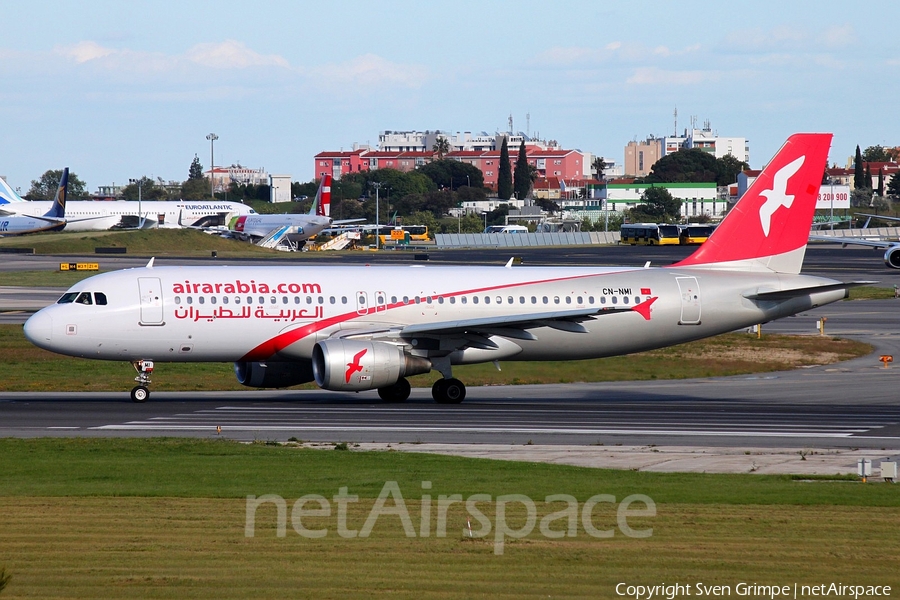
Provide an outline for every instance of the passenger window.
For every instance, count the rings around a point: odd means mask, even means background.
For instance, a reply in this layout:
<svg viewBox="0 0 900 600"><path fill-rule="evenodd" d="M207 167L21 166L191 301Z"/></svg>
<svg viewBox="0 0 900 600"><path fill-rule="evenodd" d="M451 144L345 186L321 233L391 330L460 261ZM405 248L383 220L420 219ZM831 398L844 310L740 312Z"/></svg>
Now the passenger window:
<svg viewBox="0 0 900 600"><path fill-rule="evenodd" d="M473 298L472 300L474 304L478 304L479 302L479 300L477 296L473 296Z"/></svg>
<svg viewBox="0 0 900 600"><path fill-rule="evenodd" d="M77 296L76 302L86 305L92 305L93 303L90 292L82 292Z"/></svg>
<svg viewBox="0 0 900 600"><path fill-rule="evenodd" d="M204 304L205 302L205 297L201 296L197 298L199 299L198 300L199 304Z"/></svg>
<svg viewBox="0 0 900 600"><path fill-rule="evenodd" d="M107 305L107 298L105 294L100 292L95 292L94 295L95 303L98 305Z"/></svg>
<svg viewBox="0 0 900 600"><path fill-rule="evenodd" d="M467 302L467 297L463 296L461 298L461 302L462 304L466 304Z"/></svg>
<svg viewBox="0 0 900 600"><path fill-rule="evenodd" d="M174 299L175 304L180 305L181 303L181 297L179 296L175 296Z"/></svg>
<svg viewBox="0 0 900 600"><path fill-rule="evenodd" d="M592 305L595 303L595 299L593 296L589 296L588 301L588 303Z"/></svg>
<svg viewBox="0 0 900 600"><path fill-rule="evenodd" d="M542 299L542 300L544 304L548 304L549 302L549 300L547 296L544 296Z"/></svg>
<svg viewBox="0 0 900 600"><path fill-rule="evenodd" d="M567 296L566 299L566 304L571 304L572 300L571 297Z"/></svg>
<svg viewBox="0 0 900 600"><path fill-rule="evenodd" d="M229 303L229 299L227 296L223 296L222 301L223 304L227 304Z"/></svg>
<svg viewBox="0 0 900 600"><path fill-rule="evenodd" d="M217 302L217 298L214 296L210 298L211 305L212 304L216 304Z"/></svg>
<svg viewBox="0 0 900 600"><path fill-rule="evenodd" d="M188 296L187 299L187 304L189 304L189 305L193 303L193 300L191 296Z"/></svg>
<svg viewBox="0 0 900 600"><path fill-rule="evenodd" d="M456 297L451 296L449 300L451 305L456 303Z"/></svg>
<svg viewBox="0 0 900 600"><path fill-rule="evenodd" d="M489 296L485 296L484 299L485 304L490 304L491 300Z"/></svg>

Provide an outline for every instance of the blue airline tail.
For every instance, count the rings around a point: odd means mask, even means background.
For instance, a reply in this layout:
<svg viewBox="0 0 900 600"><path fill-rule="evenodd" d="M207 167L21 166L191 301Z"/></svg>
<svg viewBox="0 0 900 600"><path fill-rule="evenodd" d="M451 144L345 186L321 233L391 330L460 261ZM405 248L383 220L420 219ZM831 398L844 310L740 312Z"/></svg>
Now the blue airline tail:
<svg viewBox="0 0 900 600"><path fill-rule="evenodd" d="M0 205L1 205L19 202L25 202L8 184L3 178L0 178Z"/></svg>
<svg viewBox="0 0 900 600"><path fill-rule="evenodd" d="M49 218L58 219L65 219L65 211L67 195L67 187L69 171L67 166L63 171L51 208L44 216Z"/></svg>

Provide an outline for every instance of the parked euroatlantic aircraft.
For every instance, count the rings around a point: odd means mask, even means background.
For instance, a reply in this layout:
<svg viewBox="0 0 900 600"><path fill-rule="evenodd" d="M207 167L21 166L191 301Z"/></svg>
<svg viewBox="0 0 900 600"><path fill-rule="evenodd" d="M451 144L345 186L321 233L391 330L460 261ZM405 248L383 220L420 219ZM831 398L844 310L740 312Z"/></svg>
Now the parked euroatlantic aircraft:
<svg viewBox="0 0 900 600"><path fill-rule="evenodd" d="M386 401L404 401L410 393L409 376L436 370L444 376L433 385L432 395L438 403L460 403L466 395L465 385L451 374L454 365L506 360L574 360L625 354L687 342L788 316L844 298L853 284L799 274L832 134L795 134L786 143L704 245L684 260L661 268L512 267L450 266L237 266L153 267L153 260L145 267L101 274L74 285L58 301L34 314L24 325L27 338L38 346L62 354L95 359L131 361L138 371L131 399L145 402L154 362L233 362L238 381L252 387L282 387L313 381L326 390L359 391L376 389Z"/></svg>
<svg viewBox="0 0 900 600"><path fill-rule="evenodd" d="M173 201L169 202L155 201L69 201L67 205L67 220L66 231L96 231L117 228L196 227L225 226L230 216L257 214L251 207L237 202L211 201ZM0 217L17 215L32 216L44 215L52 206L52 201L26 201L19 196L0 177Z"/></svg>
<svg viewBox="0 0 900 600"><path fill-rule="evenodd" d="M325 174L322 178L314 201L309 212L305 214L257 214L232 217L228 226L235 237L257 243L280 233L285 235L293 242L304 241L335 224L349 223L364 220L357 219L334 221L330 218L331 188L332 176Z"/></svg>
<svg viewBox="0 0 900 600"><path fill-rule="evenodd" d="M65 168L50 209L41 216L26 216L16 215L5 217L0 217L0 236L11 236L50 231L57 231L66 227L66 199L69 168Z"/></svg>

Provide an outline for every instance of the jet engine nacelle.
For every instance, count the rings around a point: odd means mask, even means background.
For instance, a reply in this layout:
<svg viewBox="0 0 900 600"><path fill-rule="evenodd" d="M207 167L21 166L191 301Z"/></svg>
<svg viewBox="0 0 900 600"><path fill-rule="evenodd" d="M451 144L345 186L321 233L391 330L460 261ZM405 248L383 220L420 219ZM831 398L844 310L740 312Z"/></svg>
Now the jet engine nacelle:
<svg viewBox="0 0 900 600"><path fill-rule="evenodd" d="M309 382L314 379L310 361L298 361L296 362L234 362L234 369L238 382L248 387L265 388L282 388Z"/></svg>
<svg viewBox="0 0 900 600"><path fill-rule="evenodd" d="M900 245L896 245L888 248L884 255L884 261L885 265L891 268L900 269Z"/></svg>
<svg viewBox="0 0 900 600"><path fill-rule="evenodd" d="M408 355L398 346L384 342L377 342L334 339L317 342L313 349L312 368L316 383L323 389L335 391L360 391L381 388L395 384L399 378L429 372L432 367L431 361L425 358Z"/></svg>

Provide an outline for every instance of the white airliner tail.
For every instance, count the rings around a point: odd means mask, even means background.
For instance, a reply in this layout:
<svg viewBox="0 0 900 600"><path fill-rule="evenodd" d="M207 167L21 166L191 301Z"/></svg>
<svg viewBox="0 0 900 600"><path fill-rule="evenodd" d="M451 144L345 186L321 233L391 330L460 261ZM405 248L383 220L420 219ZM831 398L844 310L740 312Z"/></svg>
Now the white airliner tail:
<svg viewBox="0 0 900 600"><path fill-rule="evenodd" d="M821 133L804 133L791 136L704 244L689 257L673 266L682 267L771 272L798 274L801 269L823 172L826 166L832 135Z"/></svg>

